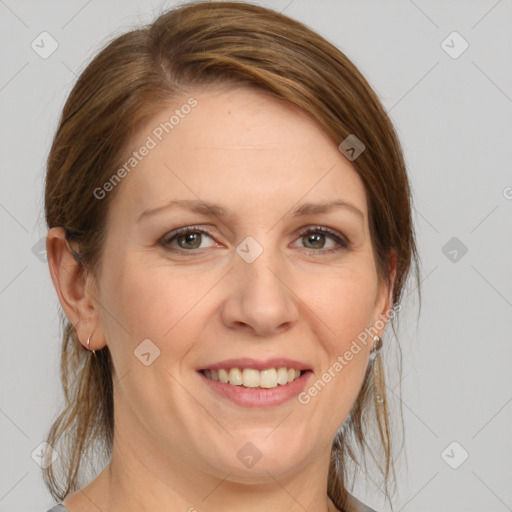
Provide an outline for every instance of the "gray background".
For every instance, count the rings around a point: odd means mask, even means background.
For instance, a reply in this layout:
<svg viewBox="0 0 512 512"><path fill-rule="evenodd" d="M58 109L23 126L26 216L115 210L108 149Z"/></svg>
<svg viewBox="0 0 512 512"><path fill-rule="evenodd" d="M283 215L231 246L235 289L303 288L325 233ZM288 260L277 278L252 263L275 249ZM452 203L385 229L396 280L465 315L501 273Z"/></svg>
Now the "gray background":
<svg viewBox="0 0 512 512"><path fill-rule="evenodd" d="M405 452L400 458L396 511L512 511L512 382L511 376L512 273L509 261L512 253L512 120L512 4L511 0L445 1L286 1L260 2L308 24L344 51L355 62L377 92L395 124L404 147L414 192L416 229L421 254L424 302L419 319L411 283L400 340L405 360L402 398L406 431ZM43 484L40 469L31 456L47 432L61 398L58 371L59 332L56 297L44 257L37 244L45 234L42 205L45 160L62 106L77 76L104 41L141 22L150 21L160 6L171 6L173 2L26 1L0 0L0 38L2 49L0 95L2 136L0 204L1 250L0 285L1 343L0 372L0 512L45 510L53 504ZM388 510L377 487L362 480L353 493L377 510ZM59 43L56 51L44 60L30 45L45 30ZM449 35L456 30L470 46L460 55L464 42ZM399 389L390 381L390 395L395 396Z"/></svg>

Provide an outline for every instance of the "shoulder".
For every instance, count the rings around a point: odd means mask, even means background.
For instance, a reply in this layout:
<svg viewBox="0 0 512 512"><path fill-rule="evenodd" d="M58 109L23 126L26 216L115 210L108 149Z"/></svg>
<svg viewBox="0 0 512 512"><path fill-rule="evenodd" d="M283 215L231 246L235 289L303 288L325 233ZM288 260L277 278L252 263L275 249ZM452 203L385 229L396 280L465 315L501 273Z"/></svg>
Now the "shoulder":
<svg viewBox="0 0 512 512"><path fill-rule="evenodd" d="M351 512L377 512L372 508L366 505L354 496L350 494L349 493L347 501L348 509Z"/></svg>
<svg viewBox="0 0 512 512"><path fill-rule="evenodd" d="M68 509L61 504L57 504L49 510L46 512L69 512Z"/></svg>

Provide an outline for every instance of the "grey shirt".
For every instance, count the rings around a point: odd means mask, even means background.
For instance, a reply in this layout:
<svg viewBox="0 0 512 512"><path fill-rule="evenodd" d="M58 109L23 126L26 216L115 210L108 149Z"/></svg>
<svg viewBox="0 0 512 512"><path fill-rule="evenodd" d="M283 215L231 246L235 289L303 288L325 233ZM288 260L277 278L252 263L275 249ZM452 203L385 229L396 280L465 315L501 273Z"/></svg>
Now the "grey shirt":
<svg viewBox="0 0 512 512"><path fill-rule="evenodd" d="M360 501L356 499L353 495L350 495L350 502L352 507L356 507L357 512L376 512L375 510L367 506ZM58 504L46 512L69 512L67 508L60 504Z"/></svg>

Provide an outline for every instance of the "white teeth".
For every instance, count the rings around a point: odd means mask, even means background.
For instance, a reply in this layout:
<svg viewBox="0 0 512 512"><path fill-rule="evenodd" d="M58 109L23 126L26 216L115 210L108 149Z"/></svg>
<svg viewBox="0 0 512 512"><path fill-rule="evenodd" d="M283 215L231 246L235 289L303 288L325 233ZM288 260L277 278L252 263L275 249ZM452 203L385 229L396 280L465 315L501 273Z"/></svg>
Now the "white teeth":
<svg viewBox="0 0 512 512"><path fill-rule="evenodd" d="M232 385L253 388L259 387L268 389L277 387L279 385L285 385L295 380L301 375L301 371L292 368L280 367L279 369L271 368L260 371L250 368L245 368L241 369L237 368L212 370L207 369L202 372L207 378L224 383L228 383Z"/></svg>
<svg viewBox="0 0 512 512"><path fill-rule="evenodd" d="M237 368L231 368L229 372L229 383L233 385L242 385L243 383L243 379L242 372Z"/></svg>
<svg viewBox="0 0 512 512"><path fill-rule="evenodd" d="M277 383L281 385L283 385L288 383L288 372L286 368L282 367L278 369L277 374Z"/></svg>
<svg viewBox="0 0 512 512"><path fill-rule="evenodd" d="M260 387L265 388L273 388L278 385L277 380L277 372L273 367L272 369L264 370L260 372Z"/></svg>
<svg viewBox="0 0 512 512"><path fill-rule="evenodd" d="M219 369L218 371L219 381L223 383L228 383L229 381L229 376L228 372L224 369Z"/></svg>
<svg viewBox="0 0 512 512"><path fill-rule="evenodd" d="M243 386L248 387L258 387L260 384L260 378L258 370L245 368L247 369L243 369Z"/></svg>

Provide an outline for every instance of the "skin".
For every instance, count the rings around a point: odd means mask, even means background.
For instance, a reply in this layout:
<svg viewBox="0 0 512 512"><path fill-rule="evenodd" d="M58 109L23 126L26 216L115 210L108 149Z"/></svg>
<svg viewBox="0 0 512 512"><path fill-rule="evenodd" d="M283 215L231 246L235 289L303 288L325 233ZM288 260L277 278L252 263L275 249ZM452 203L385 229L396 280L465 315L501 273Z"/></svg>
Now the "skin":
<svg viewBox="0 0 512 512"><path fill-rule="evenodd" d="M59 227L48 232L47 251L52 279L63 308L84 346L90 334L90 350L109 345L115 368L115 439L112 459L98 477L62 502L72 512L200 510L211 512L238 510L242 502L245 511L319 511L335 510L326 493L331 440L347 416L361 387L373 339L306 405L295 398L282 405L263 409L241 407L214 394L198 375L197 368L233 357L287 357L309 363L313 371L305 390L345 353L359 334L389 313L392 289L378 279L370 237L365 190L361 179L330 138L305 114L262 93L244 89L191 92L199 104L121 181L107 218L107 238L98 278L81 274ZM158 207L173 199L200 199L220 204L232 213L224 218L173 209L136 221L144 210ZM345 208L293 219L291 212L305 202L324 202L343 198L362 212L362 218ZM187 96L140 128L131 149L139 148L157 125L187 100ZM329 254L324 252L338 246L334 239L317 231L318 239L301 233L317 226L329 227L350 240L351 246ZM200 226L211 234L173 240L165 249L158 240L183 226ZM248 264L235 250L247 236L253 237L264 250L254 262ZM133 354L135 348L148 338L160 349L160 355L147 367ZM263 456L252 468L243 466L236 454L248 441L254 444Z"/></svg>

